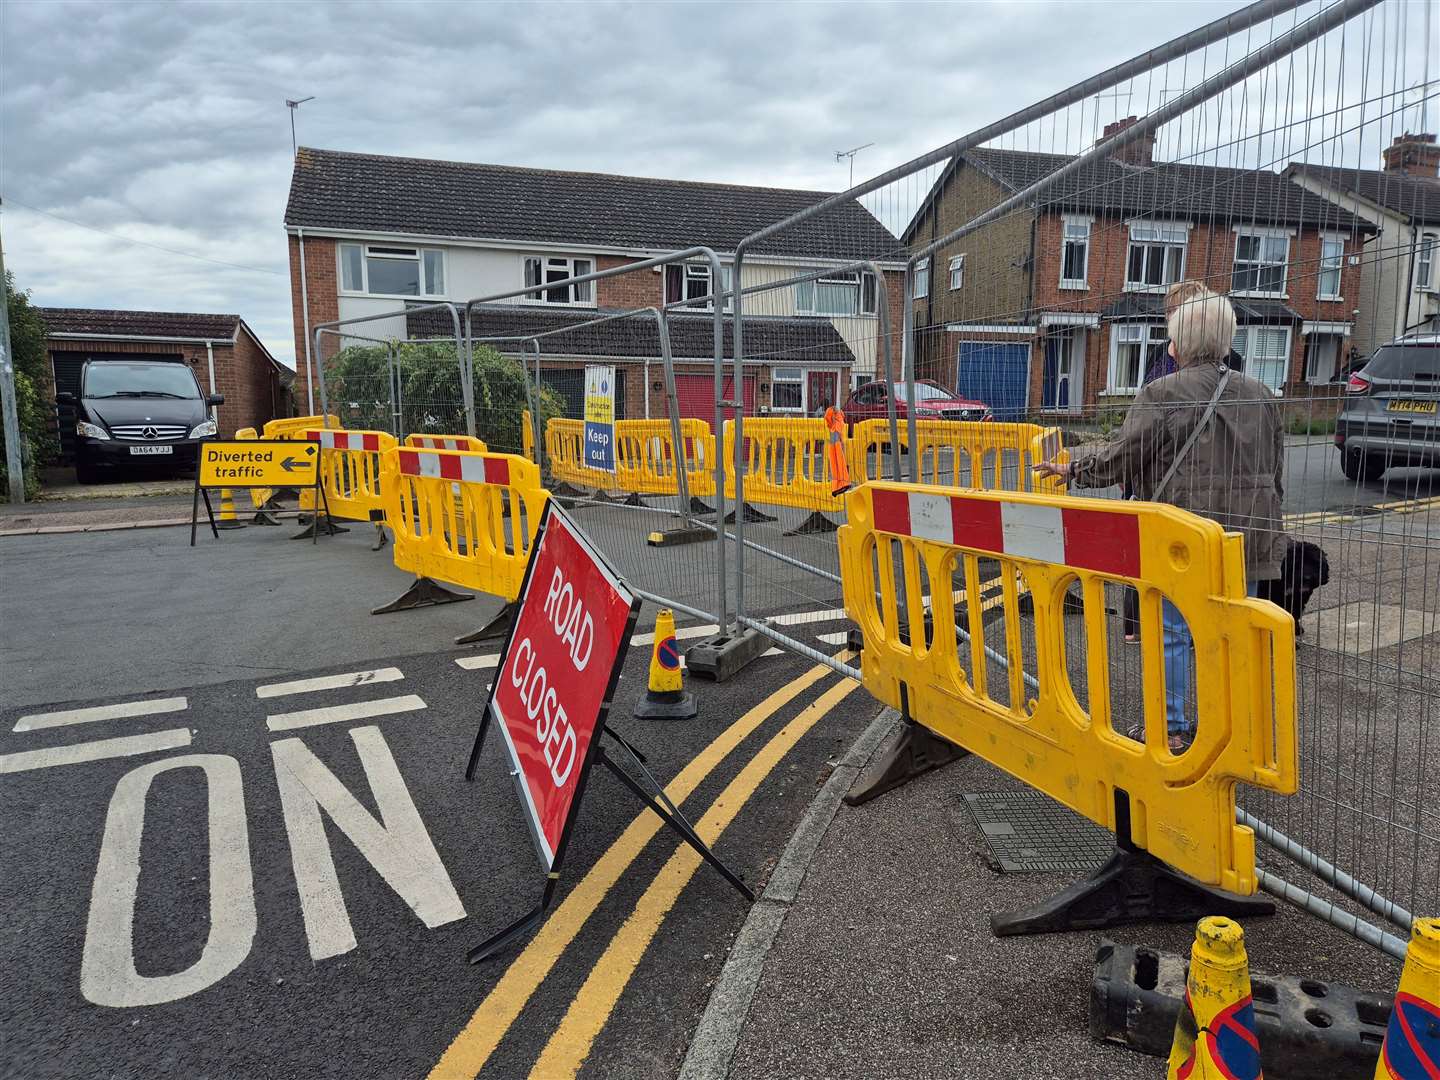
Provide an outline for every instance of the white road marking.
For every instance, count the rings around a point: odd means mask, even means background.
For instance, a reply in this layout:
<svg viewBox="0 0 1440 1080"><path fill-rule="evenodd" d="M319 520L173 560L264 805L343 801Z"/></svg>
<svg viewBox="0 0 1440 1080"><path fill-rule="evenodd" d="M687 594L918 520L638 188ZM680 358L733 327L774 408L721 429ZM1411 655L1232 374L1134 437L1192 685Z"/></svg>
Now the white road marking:
<svg viewBox="0 0 1440 1080"><path fill-rule="evenodd" d="M117 1008L156 1005L189 996L224 978L244 961L251 951L257 924L241 773L237 760L223 755L193 754L140 765L121 778L111 799L94 880L82 959L80 983L83 996L93 1004ZM209 837L209 919L194 926L207 932L201 956L190 967L170 974L141 976L135 966L133 930L147 795L159 773L187 767L199 767L206 777Z"/></svg>
<svg viewBox="0 0 1440 1080"><path fill-rule="evenodd" d="M497 666L500 658L499 653L475 656L467 656L456 658L455 663L464 670L479 670L492 668Z"/></svg>
<svg viewBox="0 0 1440 1080"><path fill-rule="evenodd" d="M20 752L0 756L0 773L8 773L159 752L189 746L191 742L191 733L186 727L139 735L125 736Z"/></svg>
<svg viewBox="0 0 1440 1080"><path fill-rule="evenodd" d="M817 635L817 640L824 644L832 646L845 645L848 639L847 632L836 633Z"/></svg>
<svg viewBox="0 0 1440 1080"><path fill-rule="evenodd" d="M677 640L683 640L708 636L718 633L719 629L718 625L710 625L696 625L677 628L675 635ZM652 632L633 636L630 640L631 646L649 646L654 644L654 634Z"/></svg>
<svg viewBox="0 0 1440 1080"><path fill-rule="evenodd" d="M267 728L272 732L277 732L334 723L340 723L425 709L427 704L417 695L405 695L397 697L387 698L271 715L266 718Z"/></svg>
<svg viewBox="0 0 1440 1080"><path fill-rule="evenodd" d="M321 809L429 929L464 918L466 913L378 727L369 726L350 730L380 816L378 821L313 753L296 737L270 744L312 960L319 961L351 951L357 944L339 882Z"/></svg>
<svg viewBox="0 0 1440 1080"><path fill-rule="evenodd" d="M107 705L27 715L20 717L12 730L20 732L107 720L176 712L188 709L188 700L184 697L115 703Z"/></svg>
<svg viewBox="0 0 1440 1080"><path fill-rule="evenodd" d="M303 693L397 681L404 679L403 673L398 668L389 667L379 669L312 678L280 683L257 686L255 691L260 699Z"/></svg>
<svg viewBox="0 0 1440 1080"><path fill-rule="evenodd" d="M815 611L802 611L770 617L766 621L779 625L796 625L817 622L823 622L849 618L848 613L843 609L824 609Z"/></svg>

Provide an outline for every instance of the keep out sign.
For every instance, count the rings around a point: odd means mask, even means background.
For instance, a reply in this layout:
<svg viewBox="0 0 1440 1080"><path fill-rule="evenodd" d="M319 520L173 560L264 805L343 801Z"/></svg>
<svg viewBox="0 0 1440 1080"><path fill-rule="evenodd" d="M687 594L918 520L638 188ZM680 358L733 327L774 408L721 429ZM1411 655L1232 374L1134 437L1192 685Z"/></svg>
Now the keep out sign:
<svg viewBox="0 0 1440 1080"><path fill-rule="evenodd" d="M547 871L553 868L584 780L638 602L571 521L552 500L532 559L507 648L495 677L489 708L505 739L536 845Z"/></svg>

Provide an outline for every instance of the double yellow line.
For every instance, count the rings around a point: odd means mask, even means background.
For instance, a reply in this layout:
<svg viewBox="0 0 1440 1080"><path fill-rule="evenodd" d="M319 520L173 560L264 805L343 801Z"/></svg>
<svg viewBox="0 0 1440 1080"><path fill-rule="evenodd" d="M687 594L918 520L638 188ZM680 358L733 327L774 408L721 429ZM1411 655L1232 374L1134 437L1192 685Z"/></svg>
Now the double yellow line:
<svg viewBox="0 0 1440 1080"><path fill-rule="evenodd" d="M1312 524L1316 525L1345 523L1375 516L1382 513L1409 514L1440 507L1440 496L1430 498L1398 500L1349 511L1321 511L1286 516L1285 521L1288 526Z"/></svg>
<svg viewBox="0 0 1440 1080"><path fill-rule="evenodd" d="M607 894L659 830L663 822L647 810L635 818L542 925L430 1071L430 1080L471 1080L482 1069L525 1006ZM680 845L645 892L590 973L530 1073L547 1079L575 1075L668 911L699 866L700 858L688 845ZM698 835L712 845L770 772L803 735L859 684L846 680L828 689L780 730L734 777L696 825ZM750 709L710 744L666 786L666 793L677 805L689 796L740 743L775 713L832 671L818 664ZM850 660L853 654L841 652L837 659Z"/></svg>

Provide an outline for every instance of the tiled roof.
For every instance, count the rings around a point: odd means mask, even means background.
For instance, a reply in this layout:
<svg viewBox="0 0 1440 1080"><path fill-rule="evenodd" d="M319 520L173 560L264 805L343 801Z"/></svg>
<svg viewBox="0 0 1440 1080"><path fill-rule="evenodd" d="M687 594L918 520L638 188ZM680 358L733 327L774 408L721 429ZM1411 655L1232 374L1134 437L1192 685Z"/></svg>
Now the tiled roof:
<svg viewBox="0 0 1440 1080"><path fill-rule="evenodd" d="M1099 160L1063 180L1038 198L1038 205L1053 211L1069 210L1194 219L1219 224L1247 223L1318 226L1343 231L1373 231L1373 227L1335 204L1303 189L1278 172L1159 161L1148 167L1135 166L1110 158ZM1075 159L1068 155L982 148L965 152L961 158L1012 192L1021 191ZM945 181L943 176L931 192L939 191Z"/></svg>
<svg viewBox="0 0 1440 1080"><path fill-rule="evenodd" d="M1117 321L1130 320L1160 320L1164 318L1164 296L1158 294L1126 293L1102 309L1101 314L1105 319ZM1282 302L1234 297L1230 297L1238 321L1240 325L1296 323L1301 321L1300 314Z"/></svg>
<svg viewBox="0 0 1440 1080"><path fill-rule="evenodd" d="M581 251L588 246L663 251L706 245L720 252L732 252L743 237L823 200L829 193L347 153L301 147L296 158L285 221L288 226L380 233L395 233L545 243ZM754 252L816 258L869 259L895 254L900 242L859 203L854 200L830 209L753 248Z"/></svg>
<svg viewBox="0 0 1440 1080"><path fill-rule="evenodd" d="M50 333L85 334L134 337L230 339L234 337L241 319L239 315L125 310L37 307Z"/></svg>
<svg viewBox="0 0 1440 1080"><path fill-rule="evenodd" d="M828 319L814 318L753 316L745 319L745 359L765 361L783 358L786 362L853 363L854 355ZM660 348L656 320L650 315L636 315L540 339L542 354L579 356L660 357ZM575 325L616 313L608 310L549 310L540 306L484 305L473 308L472 323L475 338L512 337ZM713 315L671 313L667 317L673 359L708 359L714 357ZM454 335L448 311L412 311L407 317L407 333L412 340L447 339ZM724 319L724 357L731 358L733 319ZM495 346L504 352L529 351L529 345L506 343Z"/></svg>
<svg viewBox="0 0 1440 1080"><path fill-rule="evenodd" d="M1440 224L1440 179L1375 170L1352 169L1295 162L1292 169L1339 190L1353 194L1371 203L1409 218L1419 224Z"/></svg>

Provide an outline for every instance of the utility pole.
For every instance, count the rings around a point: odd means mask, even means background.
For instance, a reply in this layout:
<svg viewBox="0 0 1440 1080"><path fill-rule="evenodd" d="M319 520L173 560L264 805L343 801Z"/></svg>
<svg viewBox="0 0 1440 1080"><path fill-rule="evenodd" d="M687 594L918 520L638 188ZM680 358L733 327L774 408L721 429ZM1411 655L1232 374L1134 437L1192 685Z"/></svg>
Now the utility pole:
<svg viewBox="0 0 1440 1080"><path fill-rule="evenodd" d="M3 429L5 441L10 503L19 505L24 502L24 478L9 320L9 285L5 275L3 255L3 243L0 243L0 402L3 406Z"/></svg>
<svg viewBox="0 0 1440 1080"><path fill-rule="evenodd" d="M839 162L847 158L849 159L849 181L847 189L854 186L853 180L854 164L855 156L860 152L875 145L873 142L844 151L839 151L835 152L835 161Z"/></svg>

